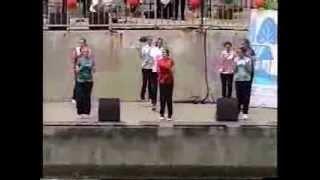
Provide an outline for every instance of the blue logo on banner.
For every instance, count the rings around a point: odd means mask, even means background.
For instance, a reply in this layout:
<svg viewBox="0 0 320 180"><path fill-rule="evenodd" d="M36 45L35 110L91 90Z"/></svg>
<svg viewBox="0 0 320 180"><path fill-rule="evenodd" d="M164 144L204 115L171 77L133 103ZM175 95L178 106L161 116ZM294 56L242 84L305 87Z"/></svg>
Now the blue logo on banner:
<svg viewBox="0 0 320 180"><path fill-rule="evenodd" d="M263 22L257 36L257 41L260 45L261 44L267 43L276 44L277 36L277 27L273 19L271 18L266 18Z"/></svg>
<svg viewBox="0 0 320 180"><path fill-rule="evenodd" d="M256 54L257 59L260 60L273 60L273 55L271 51L271 48L269 46L265 45L252 45L252 47L254 50Z"/></svg>

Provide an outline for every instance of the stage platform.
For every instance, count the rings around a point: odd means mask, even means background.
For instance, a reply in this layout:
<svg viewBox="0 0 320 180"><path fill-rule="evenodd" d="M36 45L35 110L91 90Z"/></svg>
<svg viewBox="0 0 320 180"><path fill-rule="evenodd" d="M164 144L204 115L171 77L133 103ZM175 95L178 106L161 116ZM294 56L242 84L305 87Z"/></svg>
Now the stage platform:
<svg viewBox="0 0 320 180"><path fill-rule="evenodd" d="M156 111L152 111L150 102L121 102L121 122L98 122L98 102L94 101L92 104L92 111L89 119L78 119L76 115L76 109L75 104L68 102L43 102L43 125L48 126L52 125L65 126L81 125L90 126L108 125L131 126L186 126L190 125L195 126L209 126L214 125L239 126L266 126L277 127L277 109L267 108L250 108L249 113L249 120L241 120L237 122L217 122L215 119L216 104L200 104L178 103L174 103L173 107L174 109L173 121L168 122L167 120L159 121L159 104Z"/></svg>
<svg viewBox="0 0 320 180"><path fill-rule="evenodd" d="M76 119L76 106L70 102L44 102L43 107L43 154L44 176L59 178L80 178L78 177L109 179L152 179L156 177L160 179L185 179L197 177L196 179L210 179L207 177L222 177L219 179L232 179L238 177L246 177L250 179L266 177L275 177L277 173L277 109L257 108L250 108L250 120L235 122L215 122L215 104L192 104L174 103L174 121L159 120L159 112L152 112L150 103L144 102L121 102L121 123L110 122L106 123L98 122L97 112L98 104L95 100L93 104L91 119L83 120Z"/></svg>

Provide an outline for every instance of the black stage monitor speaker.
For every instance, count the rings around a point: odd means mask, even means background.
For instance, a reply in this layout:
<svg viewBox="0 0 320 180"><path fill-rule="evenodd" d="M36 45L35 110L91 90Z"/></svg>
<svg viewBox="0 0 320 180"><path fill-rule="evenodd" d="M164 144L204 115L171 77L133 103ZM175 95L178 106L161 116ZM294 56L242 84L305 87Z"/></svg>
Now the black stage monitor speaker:
<svg viewBox="0 0 320 180"><path fill-rule="evenodd" d="M99 101L98 118L99 121L102 122L110 121L115 122L120 122L120 102L119 98L100 98Z"/></svg>
<svg viewBox="0 0 320 180"><path fill-rule="evenodd" d="M216 118L217 121L238 121L239 110L238 109L238 102L236 98L220 98L218 99L217 100Z"/></svg>

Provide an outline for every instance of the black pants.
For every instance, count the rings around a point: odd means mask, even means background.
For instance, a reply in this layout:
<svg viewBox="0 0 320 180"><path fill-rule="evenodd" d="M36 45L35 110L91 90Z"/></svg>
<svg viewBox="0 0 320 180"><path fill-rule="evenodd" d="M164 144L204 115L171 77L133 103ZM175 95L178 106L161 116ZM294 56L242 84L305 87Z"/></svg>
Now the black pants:
<svg viewBox="0 0 320 180"><path fill-rule="evenodd" d="M173 95L173 84L160 84L160 116L162 116L163 117L165 112L165 108L166 104L168 108L168 117L171 118L173 113L172 97Z"/></svg>
<svg viewBox="0 0 320 180"><path fill-rule="evenodd" d="M241 110L241 106L243 106L242 111L244 114L248 114L249 105L251 93L250 91L251 89L251 82L249 81L236 81L236 93L238 101L238 108L240 112Z"/></svg>
<svg viewBox="0 0 320 180"><path fill-rule="evenodd" d="M72 99L75 100L76 100L76 96L77 82L77 78L75 75L74 81L74 85Z"/></svg>
<svg viewBox="0 0 320 180"><path fill-rule="evenodd" d="M79 0L82 2L83 6L82 13L84 17L87 17L88 16L88 12L91 5L91 0Z"/></svg>
<svg viewBox="0 0 320 180"><path fill-rule="evenodd" d="M152 69L142 69L142 81L143 79L141 90L141 92L140 97L143 101L145 98L146 87L148 86L148 93L149 99L152 99L152 94L151 83L151 79Z"/></svg>
<svg viewBox="0 0 320 180"><path fill-rule="evenodd" d="M222 96L225 97L229 97L229 99L232 95L233 78L233 74L225 74L221 73L220 75L221 79L222 89Z"/></svg>
<svg viewBox="0 0 320 180"><path fill-rule="evenodd" d="M178 19L179 9L179 0L174 0L167 4L166 6L161 3L160 0L157 0L157 8L158 18L161 19L159 18L169 19L173 17L173 18L177 20ZM185 1L187 0L181 0L181 19L184 20L185 18L184 14L185 8Z"/></svg>
<svg viewBox="0 0 320 180"><path fill-rule="evenodd" d="M250 84L250 88L249 92L251 95L253 81L254 79L254 71L252 71L251 76ZM249 105L250 103L250 99L251 99L249 96ZM254 69L254 68L253 67L253 69Z"/></svg>
<svg viewBox="0 0 320 180"><path fill-rule="evenodd" d="M169 19L174 16L172 16L173 10L173 6L172 2L170 2L166 5L164 5L159 1L161 0L157 0L157 18L160 19Z"/></svg>
<svg viewBox="0 0 320 180"><path fill-rule="evenodd" d="M77 83L76 94L77 112L79 115L84 114L90 114L91 108L91 91L92 93L93 82L79 82Z"/></svg>
<svg viewBox="0 0 320 180"><path fill-rule="evenodd" d="M152 72L151 77L151 81L152 97L152 104L155 105L156 105L157 101L157 97L158 85L158 76L157 72Z"/></svg>
<svg viewBox="0 0 320 180"><path fill-rule="evenodd" d="M179 7L179 0L174 0L174 6L173 4L174 8L174 12L173 15L174 13L174 18L177 19L178 19ZM181 2L181 8L180 6L181 12L181 20L185 20L185 14L184 16L185 6L185 1L187 0L180 0Z"/></svg>
<svg viewBox="0 0 320 180"><path fill-rule="evenodd" d="M75 66L74 68L74 85L72 99L75 100L76 100L76 96L77 82L77 72L75 70Z"/></svg>

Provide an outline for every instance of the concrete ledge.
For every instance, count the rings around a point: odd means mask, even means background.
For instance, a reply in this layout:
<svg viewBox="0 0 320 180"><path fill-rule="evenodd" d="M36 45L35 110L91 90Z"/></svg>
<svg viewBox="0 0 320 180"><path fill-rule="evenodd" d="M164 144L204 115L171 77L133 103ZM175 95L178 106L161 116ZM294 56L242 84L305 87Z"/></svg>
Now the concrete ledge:
<svg viewBox="0 0 320 180"><path fill-rule="evenodd" d="M88 178L111 179L142 179L168 179L172 180L173 178L178 179L220 179L220 180L224 178L230 180L234 178L237 179L245 178L246 179L261 179L264 177L273 177L277 176L276 168L272 167L245 167L219 166L221 167L213 166L145 166L134 165L128 166L124 165L114 166L107 166L85 165L44 165L44 173L45 177L70 178Z"/></svg>
<svg viewBox="0 0 320 180"><path fill-rule="evenodd" d="M44 126L43 131L43 155L44 173L45 177L88 177L92 178L96 177L103 178L120 177L124 178L153 177L198 177L269 177L276 176L277 160L277 128L253 127L155 127L134 126L124 127L100 126L83 126L79 127L73 126Z"/></svg>
<svg viewBox="0 0 320 180"><path fill-rule="evenodd" d="M277 122L248 122L244 121L232 122L228 122L206 121L199 122L183 121L175 121L171 122L163 121L164 122L156 121L140 121L139 123L119 122L110 122L88 121L59 121L57 122L44 122L43 125L46 126L100 126L122 127L160 127L164 126L175 127L225 127L267 127L276 128L277 126Z"/></svg>

